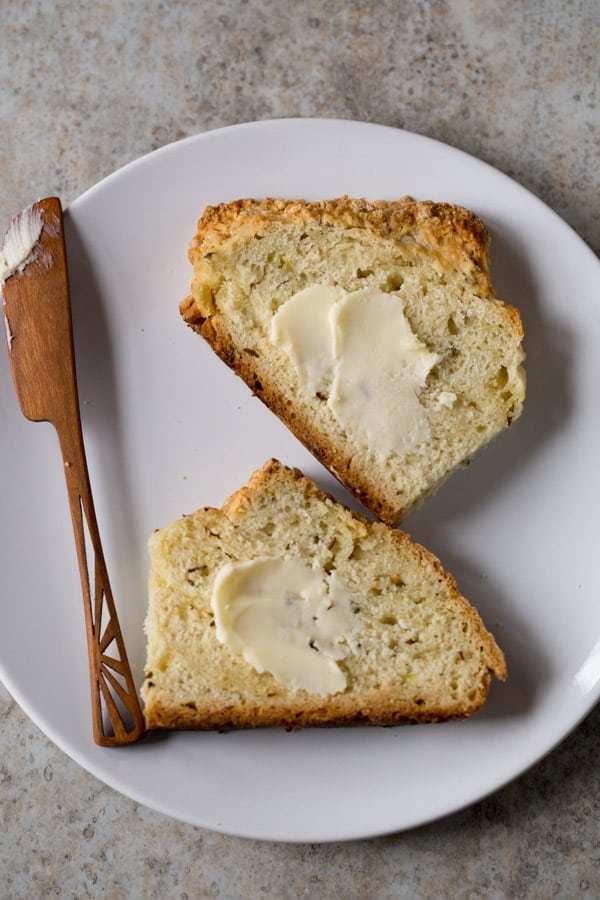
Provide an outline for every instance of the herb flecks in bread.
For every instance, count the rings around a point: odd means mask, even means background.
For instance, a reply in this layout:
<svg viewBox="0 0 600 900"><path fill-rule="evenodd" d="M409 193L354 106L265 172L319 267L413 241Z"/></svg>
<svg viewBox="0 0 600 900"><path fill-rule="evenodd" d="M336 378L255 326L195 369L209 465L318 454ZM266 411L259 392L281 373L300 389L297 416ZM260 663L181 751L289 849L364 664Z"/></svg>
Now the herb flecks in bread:
<svg viewBox="0 0 600 900"><path fill-rule="evenodd" d="M194 271L190 296L180 305L183 318L281 419L335 476L378 516L392 525L439 487L450 474L510 424L521 412L525 392L521 323L518 311L495 298L489 279L489 236L481 219L459 206L403 199L396 202L370 202L343 197L329 201L244 200L206 208L189 249ZM273 321L288 302L305 289L319 287L337 292L341 299L364 291L381 303L382 295L400 306L411 334L430 361L421 381L400 381L399 397L410 388L424 417L411 436L391 449L379 440L376 429L365 435L351 425L365 418L358 406L348 421L337 415L328 384L318 389L294 362L292 353L273 338ZM412 428L406 417L394 422L398 433ZM371 396L370 414L377 424L377 397ZM393 356L394 329L390 333L387 356ZM374 351L372 365L377 370L379 355ZM344 360L347 372L352 372L352 361ZM380 423L390 414L382 409Z"/></svg>
<svg viewBox="0 0 600 900"><path fill-rule="evenodd" d="M485 701L492 676L506 677L504 657L475 610L459 593L454 579L443 570L438 560L402 532L353 513L320 490L299 472L271 460L219 509L203 508L154 533L150 540L150 601L145 627L148 646L146 678L142 691L148 728L222 729L274 725L287 727L360 723L388 724L438 721L473 714ZM260 671L236 648L218 638L214 604L215 585L223 574L256 560L290 560L340 581L332 604L340 603L340 618L327 627L327 639L340 650L330 653L330 661L343 676L326 691L292 687L267 670ZM312 653L320 654L323 629L314 636L304 635Z"/></svg>

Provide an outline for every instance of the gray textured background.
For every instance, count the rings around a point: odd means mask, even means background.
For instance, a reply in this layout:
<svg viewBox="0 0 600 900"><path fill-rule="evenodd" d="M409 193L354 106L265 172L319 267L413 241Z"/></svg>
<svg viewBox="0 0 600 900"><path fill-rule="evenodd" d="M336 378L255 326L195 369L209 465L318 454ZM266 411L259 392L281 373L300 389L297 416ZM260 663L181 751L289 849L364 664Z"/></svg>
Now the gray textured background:
<svg viewBox="0 0 600 900"><path fill-rule="evenodd" d="M600 178L600 4L594 0L566 2L351 0L180 2L0 2L0 111L0 225L35 198L58 193L65 204L116 168L165 143L219 126L272 117L313 116L352 118L406 128L438 139L480 157L524 184L563 217L597 253L600 248L598 193ZM600 718L597 710L543 762L497 794L447 819L401 835L348 844L314 846L275 845L225 837L172 821L114 793L63 755L39 732L0 686L0 893L1 897L288 898L435 898L600 897L600 792L597 778Z"/></svg>

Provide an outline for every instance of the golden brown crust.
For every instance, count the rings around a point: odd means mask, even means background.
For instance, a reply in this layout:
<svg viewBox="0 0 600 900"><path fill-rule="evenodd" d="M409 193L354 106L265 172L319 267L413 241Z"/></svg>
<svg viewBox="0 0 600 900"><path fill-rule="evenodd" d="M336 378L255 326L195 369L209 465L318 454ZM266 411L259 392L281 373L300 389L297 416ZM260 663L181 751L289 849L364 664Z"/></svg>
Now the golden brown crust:
<svg viewBox="0 0 600 900"><path fill-rule="evenodd" d="M470 211L460 206L430 201L416 201L407 196L395 201L371 201L343 196L334 199L311 202L278 198L246 199L207 207L198 223L196 236L190 244L189 255L192 263L201 255L220 249L233 231L251 236L274 222L294 224L317 223L352 228L368 229L386 239L403 243L405 252L412 241L417 252L427 251L446 267L463 273L484 296L494 297L489 277L489 234L482 220Z"/></svg>
<svg viewBox="0 0 600 900"><path fill-rule="evenodd" d="M144 712L147 730L172 729L216 730L223 731L246 728L283 727L288 729L308 727L339 727L355 725L371 725L388 726L406 724L425 724L446 721L450 718L467 718L480 709L486 698L487 690L482 690L469 707L458 708L450 716L448 709L429 709L424 712L416 704L401 711L383 704L380 693L371 706L365 701L358 712L355 701L348 703L348 709L344 710L343 698L339 698L335 704L324 703L320 708L313 703L304 708L300 700L294 709L271 708L259 705L242 704L225 709L186 704L176 706L163 704L159 701L147 700Z"/></svg>

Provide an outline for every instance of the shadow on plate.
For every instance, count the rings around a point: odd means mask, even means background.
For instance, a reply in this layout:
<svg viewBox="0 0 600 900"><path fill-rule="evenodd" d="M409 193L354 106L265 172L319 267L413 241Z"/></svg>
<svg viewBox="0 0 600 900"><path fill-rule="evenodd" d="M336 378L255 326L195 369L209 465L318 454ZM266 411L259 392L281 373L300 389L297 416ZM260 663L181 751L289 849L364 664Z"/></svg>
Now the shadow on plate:
<svg viewBox="0 0 600 900"><path fill-rule="evenodd" d="M97 477L91 476L94 499L106 498L104 507L109 509L109 520L99 521L111 584L122 630L127 639L126 647L135 683L139 685L143 678L141 662L144 656L144 643L139 624L145 612L147 599L144 592L140 592L140 584L145 584L145 572L140 571L139 562L131 551L131 535L135 533L132 500L125 466L121 424L122 419L106 310L108 301L102 294L90 256L80 234L66 209L64 216L78 381L83 431L87 450L93 449ZM109 543L112 548L122 548L128 555L119 569L125 576L118 585L110 574L116 569L111 563L107 549Z"/></svg>

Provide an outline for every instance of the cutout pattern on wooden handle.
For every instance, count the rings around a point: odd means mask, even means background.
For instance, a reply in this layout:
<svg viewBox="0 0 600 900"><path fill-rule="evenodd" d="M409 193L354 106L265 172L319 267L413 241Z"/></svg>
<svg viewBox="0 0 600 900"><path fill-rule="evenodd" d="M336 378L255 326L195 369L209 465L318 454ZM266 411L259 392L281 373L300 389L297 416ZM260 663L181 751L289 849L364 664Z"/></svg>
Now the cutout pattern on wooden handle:
<svg viewBox="0 0 600 900"><path fill-rule="evenodd" d="M143 735L145 727L118 620L99 537L94 508L73 488L67 475L67 484L69 492L84 603L89 652L94 740L102 746L114 746L136 741ZM93 591L89 557L93 558Z"/></svg>

